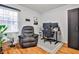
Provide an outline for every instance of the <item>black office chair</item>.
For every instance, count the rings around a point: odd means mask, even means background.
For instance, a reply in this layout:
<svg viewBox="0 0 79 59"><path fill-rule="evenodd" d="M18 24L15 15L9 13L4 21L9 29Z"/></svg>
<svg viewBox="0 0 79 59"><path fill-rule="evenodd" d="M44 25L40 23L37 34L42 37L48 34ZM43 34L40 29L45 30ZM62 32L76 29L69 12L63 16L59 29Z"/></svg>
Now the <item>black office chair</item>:
<svg viewBox="0 0 79 59"><path fill-rule="evenodd" d="M56 45L59 41L57 39L57 32L53 30L56 28L58 28L58 32L60 30L58 24L59 23L43 23L43 36L44 42L47 41L49 41L51 44L51 42L55 42ZM56 36L55 35L56 33ZM55 37L54 37L54 36L55 36ZM56 39L55 38L56 37Z"/></svg>
<svg viewBox="0 0 79 59"><path fill-rule="evenodd" d="M38 35L36 34L34 34L34 28L31 26L24 26L22 29L22 33L19 37L19 42L20 46L24 48L36 46L38 41Z"/></svg>

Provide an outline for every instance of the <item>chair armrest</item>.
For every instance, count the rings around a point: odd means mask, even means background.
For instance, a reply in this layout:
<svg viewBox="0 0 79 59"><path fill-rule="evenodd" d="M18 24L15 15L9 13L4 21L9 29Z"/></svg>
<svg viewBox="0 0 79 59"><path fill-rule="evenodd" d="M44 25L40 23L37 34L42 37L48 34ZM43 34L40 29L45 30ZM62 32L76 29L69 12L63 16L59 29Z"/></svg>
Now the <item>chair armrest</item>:
<svg viewBox="0 0 79 59"><path fill-rule="evenodd" d="M23 36L21 35L17 36L20 38L18 39L23 39Z"/></svg>
<svg viewBox="0 0 79 59"><path fill-rule="evenodd" d="M38 38L38 34L34 34L34 38Z"/></svg>

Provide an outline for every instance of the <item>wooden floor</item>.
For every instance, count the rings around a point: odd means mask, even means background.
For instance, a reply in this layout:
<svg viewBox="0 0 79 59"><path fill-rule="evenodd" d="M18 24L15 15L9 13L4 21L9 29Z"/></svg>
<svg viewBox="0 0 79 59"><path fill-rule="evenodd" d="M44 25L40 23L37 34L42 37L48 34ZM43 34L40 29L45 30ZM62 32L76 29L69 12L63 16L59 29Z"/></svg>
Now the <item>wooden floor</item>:
<svg viewBox="0 0 79 59"><path fill-rule="evenodd" d="M38 47L25 48L24 49L20 47L17 45L15 46L17 47L12 48L14 47L11 48L7 48L9 49L4 50L4 54L49 54L49 53ZM56 54L79 54L79 50L72 49L67 47L67 44L64 44L58 51Z"/></svg>
<svg viewBox="0 0 79 59"><path fill-rule="evenodd" d="M74 49L70 48L68 48L67 44L65 44L58 50L57 54L79 54L79 50Z"/></svg>
<svg viewBox="0 0 79 59"><path fill-rule="evenodd" d="M48 52L47 52L42 49L38 47L25 48L23 48L16 46L17 47L12 48L14 47L10 48L9 48L5 50L4 49L4 54L48 54Z"/></svg>

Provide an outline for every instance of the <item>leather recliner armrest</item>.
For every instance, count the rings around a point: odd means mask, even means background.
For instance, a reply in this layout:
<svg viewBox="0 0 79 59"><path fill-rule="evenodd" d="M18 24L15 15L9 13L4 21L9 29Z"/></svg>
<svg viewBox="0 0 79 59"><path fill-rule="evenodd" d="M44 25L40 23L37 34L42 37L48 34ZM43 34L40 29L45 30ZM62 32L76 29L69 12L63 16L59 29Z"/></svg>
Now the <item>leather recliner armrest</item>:
<svg viewBox="0 0 79 59"><path fill-rule="evenodd" d="M38 38L38 34L34 34L34 38Z"/></svg>
<svg viewBox="0 0 79 59"><path fill-rule="evenodd" d="M23 39L23 36L21 35L17 36L20 38L18 39Z"/></svg>

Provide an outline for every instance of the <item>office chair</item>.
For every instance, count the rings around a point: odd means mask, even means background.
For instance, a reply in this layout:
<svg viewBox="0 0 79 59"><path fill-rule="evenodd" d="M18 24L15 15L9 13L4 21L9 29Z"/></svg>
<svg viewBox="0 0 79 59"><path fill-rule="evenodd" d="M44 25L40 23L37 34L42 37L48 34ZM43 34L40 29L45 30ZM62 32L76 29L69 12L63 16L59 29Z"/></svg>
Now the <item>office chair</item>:
<svg viewBox="0 0 79 59"><path fill-rule="evenodd" d="M49 43L55 42L56 45L59 41L57 40L57 31L58 31L60 30L58 24L59 23L43 23L43 36L44 42L47 41L51 42ZM58 29L56 32L55 29L55 28L59 28ZM56 33L56 37L55 35Z"/></svg>

